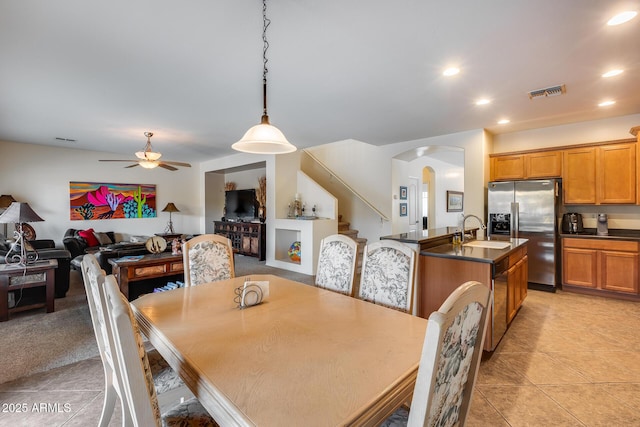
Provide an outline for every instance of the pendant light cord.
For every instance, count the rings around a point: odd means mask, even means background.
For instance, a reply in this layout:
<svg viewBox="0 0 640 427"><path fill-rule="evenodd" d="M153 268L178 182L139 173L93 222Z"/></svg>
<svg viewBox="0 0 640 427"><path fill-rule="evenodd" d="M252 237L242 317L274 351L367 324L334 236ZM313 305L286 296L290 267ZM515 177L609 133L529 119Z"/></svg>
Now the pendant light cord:
<svg viewBox="0 0 640 427"><path fill-rule="evenodd" d="M267 75L268 71L267 64L268 60L266 55L269 45L266 35L267 29L271 22L266 15L266 0L263 0L263 31L262 35L263 43L263 110L262 123L269 123L268 119L267 108Z"/></svg>

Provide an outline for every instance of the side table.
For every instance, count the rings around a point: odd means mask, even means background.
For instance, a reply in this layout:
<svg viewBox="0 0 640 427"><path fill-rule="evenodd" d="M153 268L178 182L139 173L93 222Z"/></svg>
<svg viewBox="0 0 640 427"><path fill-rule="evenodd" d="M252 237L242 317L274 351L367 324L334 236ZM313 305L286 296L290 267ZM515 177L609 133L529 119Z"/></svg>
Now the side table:
<svg viewBox="0 0 640 427"><path fill-rule="evenodd" d="M22 266L15 264L0 264L0 321L5 321L9 320L9 313L21 311L35 308L46 307L47 313L54 311L55 271L59 263L55 259L34 262L26 266ZM14 307L10 309L8 306L8 292L28 288L42 287L46 287L46 300L42 303L37 303Z"/></svg>

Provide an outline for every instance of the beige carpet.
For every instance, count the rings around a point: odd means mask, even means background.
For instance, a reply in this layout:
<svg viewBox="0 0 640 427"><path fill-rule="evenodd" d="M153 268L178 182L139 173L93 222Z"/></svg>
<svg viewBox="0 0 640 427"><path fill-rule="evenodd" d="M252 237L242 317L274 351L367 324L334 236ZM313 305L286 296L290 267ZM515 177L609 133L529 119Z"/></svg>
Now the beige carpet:
<svg viewBox="0 0 640 427"><path fill-rule="evenodd" d="M69 291L66 297L55 300L55 312L46 314L44 309L38 309L12 314L9 321L0 323L0 384L15 379L97 356L98 352L88 307L80 273L72 270ZM301 274L266 266L264 261L260 262L255 257L235 256L236 276L255 274L272 274L309 284L313 284L313 276Z"/></svg>

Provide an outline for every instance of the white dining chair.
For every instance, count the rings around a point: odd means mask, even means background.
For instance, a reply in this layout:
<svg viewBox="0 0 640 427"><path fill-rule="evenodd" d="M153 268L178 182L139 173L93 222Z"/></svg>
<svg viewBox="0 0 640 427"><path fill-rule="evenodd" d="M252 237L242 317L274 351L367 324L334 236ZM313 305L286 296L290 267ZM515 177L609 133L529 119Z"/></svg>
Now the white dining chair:
<svg viewBox="0 0 640 427"><path fill-rule="evenodd" d="M417 378L409 412L403 408L399 409L381 425L382 427L455 426L464 426L469 411L482 352L491 295L490 289L481 283L470 281L461 285L447 298L438 311L432 313L429 318Z"/></svg>
<svg viewBox="0 0 640 427"><path fill-rule="evenodd" d="M105 304L107 316L112 327L114 342L114 352L117 359L115 366L116 377L121 387L128 412L126 419L131 421L126 424L138 427L157 426L171 426L175 427L192 426L218 426L205 409L195 397L180 403L162 414L160 408L147 354L138 325L128 301L120 291L114 277L110 275L105 278L104 288L105 292Z"/></svg>
<svg viewBox="0 0 640 427"><path fill-rule="evenodd" d="M235 277L234 256L232 244L230 240L224 236L213 234L205 234L193 238L183 243L183 258L184 280L185 286L190 286L227 279Z"/></svg>
<svg viewBox="0 0 640 427"><path fill-rule="evenodd" d="M319 256L315 279L315 285L319 287L342 293L346 295L353 296L354 284L357 261L357 242L353 239L347 236L340 234L335 234L326 237L320 241L320 245Z"/></svg>
<svg viewBox="0 0 640 427"><path fill-rule="evenodd" d="M413 306L413 295L417 264L417 252L403 243L392 240L381 240L366 245L363 258L360 285L358 292L358 297L363 300L411 313Z"/></svg>
<svg viewBox="0 0 640 427"><path fill-rule="evenodd" d="M116 378L115 369L115 356L112 350L114 345L111 326L105 314L104 280L106 276L94 255L88 254L83 257L81 267L87 300L98 347L103 366L105 381L103 406L98 426L103 427L108 425L113 415L117 396L122 404L123 418L126 422L129 412L121 388ZM149 352L149 360L156 388L159 393L166 393L171 395L168 401L190 395L190 393L175 371L174 371L155 349Z"/></svg>

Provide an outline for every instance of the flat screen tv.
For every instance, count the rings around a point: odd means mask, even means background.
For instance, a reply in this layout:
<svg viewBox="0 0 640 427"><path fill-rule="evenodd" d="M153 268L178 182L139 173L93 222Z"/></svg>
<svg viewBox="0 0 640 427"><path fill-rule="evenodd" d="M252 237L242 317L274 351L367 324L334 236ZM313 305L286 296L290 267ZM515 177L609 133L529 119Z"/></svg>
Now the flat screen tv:
<svg viewBox="0 0 640 427"><path fill-rule="evenodd" d="M243 190L230 190L225 192L226 219L237 220L251 220L256 218L257 206L256 193L255 189L247 189Z"/></svg>

